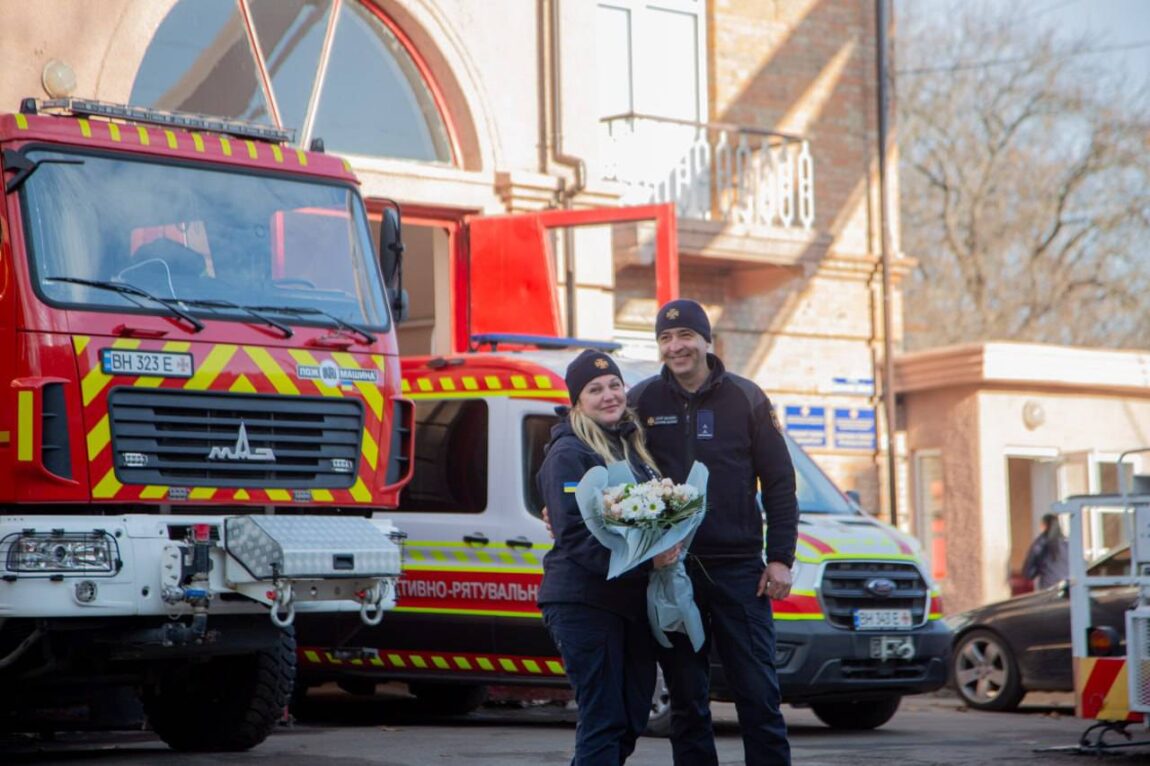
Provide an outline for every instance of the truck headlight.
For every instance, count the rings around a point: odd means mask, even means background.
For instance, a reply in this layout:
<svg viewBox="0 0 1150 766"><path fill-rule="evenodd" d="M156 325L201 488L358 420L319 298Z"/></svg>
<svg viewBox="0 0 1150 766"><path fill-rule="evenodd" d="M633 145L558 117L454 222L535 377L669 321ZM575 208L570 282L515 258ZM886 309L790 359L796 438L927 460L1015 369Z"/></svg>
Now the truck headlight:
<svg viewBox="0 0 1150 766"><path fill-rule="evenodd" d="M114 540L104 532L78 533L46 533L27 531L16 536L7 546L6 567L8 571L28 573L115 573L119 565L118 548Z"/></svg>

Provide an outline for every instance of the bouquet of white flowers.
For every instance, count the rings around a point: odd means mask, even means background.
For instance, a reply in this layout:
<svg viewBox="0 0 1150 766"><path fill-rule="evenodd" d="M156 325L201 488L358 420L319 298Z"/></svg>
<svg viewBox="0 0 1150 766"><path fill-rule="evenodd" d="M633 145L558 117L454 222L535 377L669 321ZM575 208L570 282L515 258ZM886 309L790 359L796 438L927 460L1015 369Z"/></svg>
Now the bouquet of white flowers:
<svg viewBox="0 0 1150 766"><path fill-rule="evenodd" d="M593 536L611 552L607 579L616 577L681 542L687 549L706 512L706 486L709 473L703 464L695 462L685 483L677 485L667 478L635 483L629 464L621 462L590 469L576 487L576 499L583 518ZM651 571L648 589L648 615L656 639L664 646L671 646L663 632L687 632L696 651L701 648L704 638L700 616L693 600L693 591L683 563L679 561L674 565Z"/></svg>
<svg viewBox="0 0 1150 766"><path fill-rule="evenodd" d="M667 477L640 483L628 483L607 487L603 492L603 515L605 523L609 525L665 530L703 509L704 502L699 490L691 484L676 484Z"/></svg>

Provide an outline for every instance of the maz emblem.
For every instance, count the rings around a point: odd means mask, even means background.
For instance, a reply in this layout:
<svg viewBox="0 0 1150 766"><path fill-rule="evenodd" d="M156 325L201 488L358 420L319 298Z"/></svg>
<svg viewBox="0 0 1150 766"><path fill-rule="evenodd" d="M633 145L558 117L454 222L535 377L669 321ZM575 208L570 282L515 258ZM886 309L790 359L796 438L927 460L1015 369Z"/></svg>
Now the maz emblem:
<svg viewBox="0 0 1150 766"><path fill-rule="evenodd" d="M271 448L262 447L254 449L250 446L245 424L241 421L237 439L233 447L213 446L207 456L207 460L248 461L269 461L274 462L276 458Z"/></svg>

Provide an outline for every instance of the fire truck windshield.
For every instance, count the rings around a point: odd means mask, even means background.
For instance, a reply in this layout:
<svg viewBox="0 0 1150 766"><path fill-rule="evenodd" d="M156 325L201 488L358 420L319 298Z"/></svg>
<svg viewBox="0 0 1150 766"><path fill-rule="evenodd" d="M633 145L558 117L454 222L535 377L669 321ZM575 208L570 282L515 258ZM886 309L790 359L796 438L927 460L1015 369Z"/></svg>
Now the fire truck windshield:
<svg viewBox="0 0 1150 766"><path fill-rule="evenodd" d="M68 154L46 150L28 150L26 159L39 165L20 188L26 242L37 291L48 304L122 312L171 313L174 309L203 317L269 321L251 309L260 306L278 307L291 322L387 330L389 319L365 211L359 197L350 186L307 179L100 156Z"/></svg>

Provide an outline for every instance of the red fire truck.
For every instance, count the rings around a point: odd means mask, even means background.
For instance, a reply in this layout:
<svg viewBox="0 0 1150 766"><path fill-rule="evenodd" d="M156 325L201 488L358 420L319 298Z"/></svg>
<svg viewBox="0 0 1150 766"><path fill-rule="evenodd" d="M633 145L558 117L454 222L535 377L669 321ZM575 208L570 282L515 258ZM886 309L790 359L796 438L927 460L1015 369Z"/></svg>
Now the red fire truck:
<svg viewBox="0 0 1150 766"><path fill-rule="evenodd" d="M402 397L393 315L404 303L395 285L400 251L397 213L385 213L378 258L356 179L341 159L291 147L289 133L258 125L72 99L21 105L19 113L0 115L4 203L0 211L0 728L101 726L127 711L142 711L158 735L178 750L240 750L262 742L283 711L295 672L294 612L357 612L364 622L377 623L394 599L402 536L378 512L394 506L411 469L413 408Z"/></svg>

